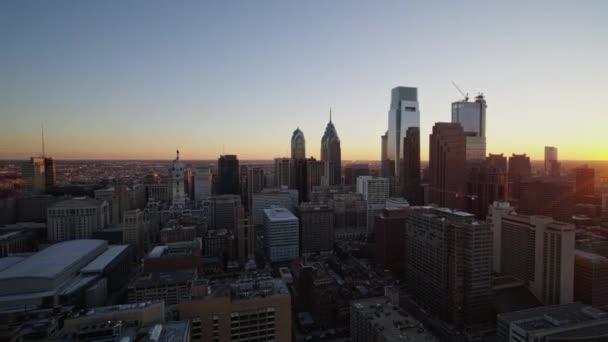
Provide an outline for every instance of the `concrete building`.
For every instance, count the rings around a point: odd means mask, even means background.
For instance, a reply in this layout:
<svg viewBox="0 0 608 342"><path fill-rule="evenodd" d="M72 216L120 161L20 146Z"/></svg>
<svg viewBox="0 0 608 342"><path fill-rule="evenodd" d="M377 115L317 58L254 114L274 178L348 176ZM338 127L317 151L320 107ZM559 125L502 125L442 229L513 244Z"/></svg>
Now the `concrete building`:
<svg viewBox="0 0 608 342"><path fill-rule="evenodd" d="M344 185L356 185L356 181L358 177L363 176L370 176L370 171L369 164L363 163L352 163L345 166L344 171Z"/></svg>
<svg viewBox="0 0 608 342"><path fill-rule="evenodd" d="M218 174L219 180L218 185L218 189L217 193L221 195L224 194L230 194L237 195L240 193L239 178L239 162L236 155L222 155L218 160Z"/></svg>
<svg viewBox="0 0 608 342"><path fill-rule="evenodd" d="M202 245L201 238L197 238L190 241L173 242L155 246L145 257L143 261L143 273L150 273L167 272L187 270L188 271L195 269L200 271L203 267L202 252Z"/></svg>
<svg viewBox="0 0 608 342"><path fill-rule="evenodd" d="M339 286L336 280L332 275L329 268L320 262L307 263L301 262L291 265L291 271L293 275L294 290L292 299L297 312L310 312L317 327L322 329L326 329L334 326L335 319L337 308L337 301Z"/></svg>
<svg viewBox="0 0 608 342"><path fill-rule="evenodd" d="M324 253L330 253L333 251L334 233L334 212L333 208L326 204L302 203L299 208L301 245L300 250L302 254L308 254L317 252Z"/></svg>
<svg viewBox="0 0 608 342"><path fill-rule="evenodd" d="M211 171L209 167L205 166L206 167L196 167L193 172L193 197L194 201L199 202L207 199L211 195L212 183L212 175Z"/></svg>
<svg viewBox="0 0 608 342"><path fill-rule="evenodd" d="M166 202L170 200L169 191L169 185L166 183L151 183L145 185L146 191L147 201L157 201Z"/></svg>
<svg viewBox="0 0 608 342"><path fill-rule="evenodd" d="M575 250L575 257L574 282L574 300L576 301L595 306L608 305L608 259L604 256L597 254L580 250Z"/></svg>
<svg viewBox="0 0 608 342"><path fill-rule="evenodd" d="M595 169L589 167L587 165L575 169L575 193L579 196L593 196L595 193Z"/></svg>
<svg viewBox="0 0 608 342"><path fill-rule="evenodd" d="M401 183L403 187L401 195L414 205L423 205L423 196L421 184L420 148L420 131L419 127L410 127L406 130L403 145L403 156L401 176Z"/></svg>
<svg viewBox="0 0 608 342"><path fill-rule="evenodd" d="M532 175L530 159L526 154L514 154L509 158L508 167L508 180L509 198L517 200L521 197L521 187L522 182L527 181Z"/></svg>
<svg viewBox="0 0 608 342"><path fill-rule="evenodd" d="M323 161L319 161L312 157L308 159L307 158L306 163L307 193L310 195L315 187L321 186L324 178L325 172L325 164Z"/></svg>
<svg viewBox="0 0 608 342"><path fill-rule="evenodd" d="M452 103L452 123L459 123L462 127L466 136L466 160L484 160L486 157L486 110L487 106L483 94L476 96L474 102L469 102L468 97L463 100Z"/></svg>
<svg viewBox="0 0 608 342"><path fill-rule="evenodd" d="M233 231L236 223L235 218L236 210L242 207L241 199L239 195L233 195L228 194L224 195L216 195L209 197L209 206L208 229L225 229Z"/></svg>
<svg viewBox="0 0 608 342"><path fill-rule="evenodd" d="M264 224L264 210L277 207L282 207L287 209L294 213L295 213L298 205L298 190L282 188L280 189L265 189L258 193L253 194L252 207L251 211L254 225L259 225Z"/></svg>
<svg viewBox="0 0 608 342"><path fill-rule="evenodd" d="M380 214L375 217L375 227L374 231L376 246L376 257L378 262L387 268L397 268L402 269L405 263L404 257L405 235L406 224L409 208L396 208L390 209L386 208Z"/></svg>
<svg viewBox="0 0 608 342"><path fill-rule="evenodd" d="M102 304L105 300L107 293L123 286L127 280L130 272L129 264L130 254L128 246L121 245L109 247L106 241L98 240L73 240L54 244L39 252L27 257L13 257L3 258L0 269L0 308L4 310L17 309L29 309L46 308L61 305L74 305L85 308Z"/></svg>
<svg viewBox="0 0 608 342"><path fill-rule="evenodd" d="M387 168L394 167L389 173L398 178L402 175L401 169L403 165L402 160L405 149L403 145L407 130L411 127L420 127L420 113L417 93L417 88L409 87L396 87L391 90L391 103L388 115L388 127L386 147L386 159L381 162L386 163ZM396 181L400 184L400 180Z"/></svg>
<svg viewBox="0 0 608 342"><path fill-rule="evenodd" d="M430 157L429 161L431 202L441 207L446 207L456 209L463 209L464 205L466 177L466 137L462 127L459 123L436 123L430 136Z"/></svg>
<svg viewBox="0 0 608 342"><path fill-rule="evenodd" d="M191 241L195 239L197 235L196 226L189 226L173 225L175 226L167 227L161 229L160 234L160 242L164 244L174 242Z"/></svg>
<svg viewBox="0 0 608 342"><path fill-rule="evenodd" d="M48 241L62 241L78 239L87 239L92 237L93 232L102 230L108 226L109 222L109 215L107 202L84 197L78 197L58 202L47 208L47 217Z"/></svg>
<svg viewBox="0 0 608 342"><path fill-rule="evenodd" d="M358 193L349 193L345 194L335 194L329 201L330 206L334 208L335 240L353 240L366 238L367 234L368 218L367 220L368 205L362 194Z"/></svg>
<svg viewBox="0 0 608 342"><path fill-rule="evenodd" d="M496 202L491 207L489 220L492 224L494 240L493 244L494 258L494 271L512 275L524 281L528 282L531 292L545 305L572 303L573 297L575 230L574 225L556 221L548 217L542 216L529 216L514 213L513 208L503 202Z"/></svg>
<svg viewBox="0 0 608 342"><path fill-rule="evenodd" d="M264 169L259 167L249 167L247 173L247 197L248 203L247 208L250 212L252 209L253 194L261 192L265 186L265 180Z"/></svg>
<svg viewBox="0 0 608 342"><path fill-rule="evenodd" d="M239 274L235 277L223 277L215 279L210 279L207 286L208 290L192 296L192 299L184 301L177 306L180 319L188 319L191 323L191 337L193 342L208 341L212 342L227 341L291 341L291 299L286 284L280 279L272 278L269 274L252 272Z"/></svg>
<svg viewBox="0 0 608 342"><path fill-rule="evenodd" d="M357 193L363 194L362 195L367 204L367 236L373 234L374 230L375 216L381 213L385 207L386 201L389 197L389 179L369 176L362 176L357 178Z"/></svg>
<svg viewBox="0 0 608 342"><path fill-rule="evenodd" d="M123 243L131 245L133 248L136 256L141 256L148 250L151 238L144 216L144 211L137 209L133 210L124 211L123 222Z"/></svg>
<svg viewBox="0 0 608 342"><path fill-rule="evenodd" d="M327 186L342 185L341 155L341 149L340 140L331 118L331 108L330 110L330 119L326 127L326 129L321 141L321 161L325 162L324 179L323 184Z"/></svg>
<svg viewBox="0 0 608 342"><path fill-rule="evenodd" d="M435 337L429 332L422 328L422 323L417 321L413 316L408 314L399 307L398 303L394 303L385 297L374 297L372 298L356 300L351 303L350 310L350 337L353 342L366 342L371 341L378 342L401 341L440 341Z"/></svg>
<svg viewBox="0 0 608 342"><path fill-rule="evenodd" d="M275 158L274 162L275 168L275 183L276 187L293 188L295 187L295 175L294 164L292 160L288 158L284 157L285 158Z"/></svg>
<svg viewBox="0 0 608 342"><path fill-rule="evenodd" d="M97 307L74 315L64 320L64 326L61 333L63 335L70 335L76 333L81 329L88 327L94 324L108 321L115 322L120 321L127 325L131 324L140 325L147 325L165 322L165 315L166 311L164 302L161 300L159 301L151 301L132 304L126 304Z"/></svg>
<svg viewBox="0 0 608 342"><path fill-rule="evenodd" d="M45 180L45 184L46 192L47 192L56 185L56 163L54 159L49 157L44 157Z"/></svg>
<svg viewBox="0 0 608 342"><path fill-rule="evenodd" d="M467 196L465 200L465 207L466 211L473 214L480 219L485 219L490 205L496 201L506 201L507 197L507 177L506 170L499 166L492 165L492 161L488 160L482 162L470 163L467 172L467 182L466 186Z"/></svg>
<svg viewBox="0 0 608 342"><path fill-rule="evenodd" d="M237 221L235 237L236 239L236 258L241 261L251 260L254 256L257 239L255 233L255 226L252 221L250 216L246 214L243 208L240 208L237 212Z"/></svg>
<svg viewBox="0 0 608 342"><path fill-rule="evenodd" d="M153 272L141 274L130 282L127 291L127 299L128 303L136 303L150 301L164 300L165 304L170 307L174 306L183 301L190 299L192 285L197 279L197 272L195 268L191 270L177 270L169 272Z"/></svg>
<svg viewBox="0 0 608 342"><path fill-rule="evenodd" d="M185 169L183 164L179 158L179 149L176 152L176 159L172 161L172 166L169 170L169 174L170 180L169 187L171 195L170 197L172 205L179 207L183 207L185 204L186 196L186 192L184 172Z"/></svg>
<svg viewBox="0 0 608 342"><path fill-rule="evenodd" d="M208 257L217 257L221 259L226 258L232 258L233 254L235 239L233 232L225 229L216 229L214 230L207 231L203 239L203 256Z"/></svg>
<svg viewBox="0 0 608 342"><path fill-rule="evenodd" d="M539 342L562 341L602 341L608 338L608 311L578 303L547 306L513 312L504 313L497 316L497 333L498 341L507 342L534 341Z"/></svg>
<svg viewBox="0 0 608 342"><path fill-rule="evenodd" d="M415 207L410 213L406 222L405 251L405 265L406 283L412 297L435 314L441 319L469 329L476 329L486 326L491 319L492 267L492 232L488 223L476 220L472 214L444 208L422 207Z"/></svg>
<svg viewBox="0 0 608 342"><path fill-rule="evenodd" d="M0 233L0 257L6 257L15 254L24 253L33 251L37 241L34 240L34 234L27 231L11 231L13 232Z"/></svg>
<svg viewBox="0 0 608 342"><path fill-rule="evenodd" d="M273 208L271 209L264 209L265 246L268 255L271 262L281 262L294 260L299 254L299 219L291 212L285 208Z"/></svg>
<svg viewBox="0 0 608 342"><path fill-rule="evenodd" d="M521 183L521 192L519 201L517 207L519 213L530 215L539 215L548 216L561 221L570 222L575 209L575 198L573 188L573 184L569 181L558 178L535 178Z"/></svg>

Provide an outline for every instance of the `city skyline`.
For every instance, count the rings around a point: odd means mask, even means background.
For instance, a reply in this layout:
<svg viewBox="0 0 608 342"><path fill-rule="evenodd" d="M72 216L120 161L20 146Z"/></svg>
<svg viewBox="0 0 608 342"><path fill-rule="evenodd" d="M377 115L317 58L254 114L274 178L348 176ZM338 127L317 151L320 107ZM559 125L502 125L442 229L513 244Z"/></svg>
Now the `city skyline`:
<svg viewBox="0 0 608 342"><path fill-rule="evenodd" d="M178 147L186 160L213 160L222 154L237 154L241 160L266 160L289 156L289 134L299 127L307 138L307 156L320 157L320 145L330 106L341 141L342 160L380 160L380 136L386 131L391 89L397 86L415 87L419 90L421 158L428 161L429 134L435 122L450 122L451 103L463 98L450 82L454 81L472 98L482 91L487 101L487 153L526 153L534 160L542 160L544 146L558 146L560 160L607 160L608 105L602 100L608 68L603 67L608 55L608 47L600 43L608 32L602 13L607 4L597 1L594 6L536 4L476 6L475 1L438 6L393 2L355 6L317 2L305 4L265 2L253 4L192 3L176 8L158 2L121 4L121 11L114 11L117 2L82 3L70 2L41 3L3 2L0 7L6 18L0 22L0 37L7 53L0 63L0 71L8 81L0 83L0 159L24 159L41 154L40 126L44 124L47 154L57 159L168 159Z"/></svg>

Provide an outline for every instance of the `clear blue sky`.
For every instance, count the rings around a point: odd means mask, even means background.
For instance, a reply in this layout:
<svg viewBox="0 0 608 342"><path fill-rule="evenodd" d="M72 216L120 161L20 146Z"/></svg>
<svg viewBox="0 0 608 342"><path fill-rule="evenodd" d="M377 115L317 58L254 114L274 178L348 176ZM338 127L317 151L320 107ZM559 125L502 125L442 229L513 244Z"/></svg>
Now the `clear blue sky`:
<svg viewBox="0 0 608 342"><path fill-rule="evenodd" d="M482 90L488 101L488 152L527 153L540 159L544 145L558 145L562 159L608 159L608 1L411 2L405 1L6 1L0 2L0 158L25 158L40 152L40 124L46 127L48 153L58 158L172 158L178 146L184 159L212 159L222 152L238 154L243 160L286 156L292 131L299 126L307 138L307 154L319 157L319 144L332 106L334 122L342 141L343 159L379 159L381 135L386 129L391 87L399 85L419 87L423 156L427 156L428 134L435 121L450 121L450 103L460 98L451 81L473 95Z"/></svg>

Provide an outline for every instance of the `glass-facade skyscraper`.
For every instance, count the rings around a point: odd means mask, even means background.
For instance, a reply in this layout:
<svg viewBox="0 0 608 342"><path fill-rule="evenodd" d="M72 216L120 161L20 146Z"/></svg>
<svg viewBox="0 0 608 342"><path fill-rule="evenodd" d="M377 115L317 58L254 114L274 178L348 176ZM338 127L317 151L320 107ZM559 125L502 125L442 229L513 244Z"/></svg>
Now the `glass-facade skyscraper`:
<svg viewBox="0 0 608 342"><path fill-rule="evenodd" d="M404 148L403 145L406 132L409 127L420 127L420 114L417 93L417 88L411 87L397 87L392 89L391 96L391 105L389 110L388 131L386 141L386 160L381 161L391 166L394 165L395 171L394 173L398 178L401 174L402 160Z"/></svg>
<svg viewBox="0 0 608 342"><path fill-rule="evenodd" d="M483 95L476 96L474 102L469 102L467 97L462 101L452 102L452 122L461 124L466 136L467 160L484 160L486 155L486 102Z"/></svg>

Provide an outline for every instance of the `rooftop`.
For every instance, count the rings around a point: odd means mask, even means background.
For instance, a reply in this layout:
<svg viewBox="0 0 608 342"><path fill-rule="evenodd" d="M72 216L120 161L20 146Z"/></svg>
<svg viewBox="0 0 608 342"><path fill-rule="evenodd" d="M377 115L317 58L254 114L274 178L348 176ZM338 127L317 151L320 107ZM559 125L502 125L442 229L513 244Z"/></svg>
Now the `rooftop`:
<svg viewBox="0 0 608 342"><path fill-rule="evenodd" d="M78 208L97 207L102 205L103 201L102 201L87 197L75 197L70 199L57 202L51 205L50 208Z"/></svg>
<svg viewBox="0 0 608 342"><path fill-rule="evenodd" d="M562 328L569 327L575 328L579 325L585 323L589 323L593 321L608 323L608 312L580 303L573 303L569 304L541 307L519 311L506 313L498 315L499 319L518 326L519 328L529 332L556 328L558 327Z"/></svg>
<svg viewBox="0 0 608 342"><path fill-rule="evenodd" d="M120 255L126 252L130 245L111 245L106 251L100 255L81 270L82 273L99 273L103 272L108 265Z"/></svg>
<svg viewBox="0 0 608 342"><path fill-rule="evenodd" d="M209 296L216 297L221 297L230 296L231 300L246 300L267 297L275 295L290 295L285 282L280 278L274 278L267 272L246 272L224 277L220 277L209 279Z"/></svg>
<svg viewBox="0 0 608 342"><path fill-rule="evenodd" d="M291 221L296 220L297 222L297 217L292 214L288 209L284 208L272 208L270 209L264 209L264 212L270 221Z"/></svg>

